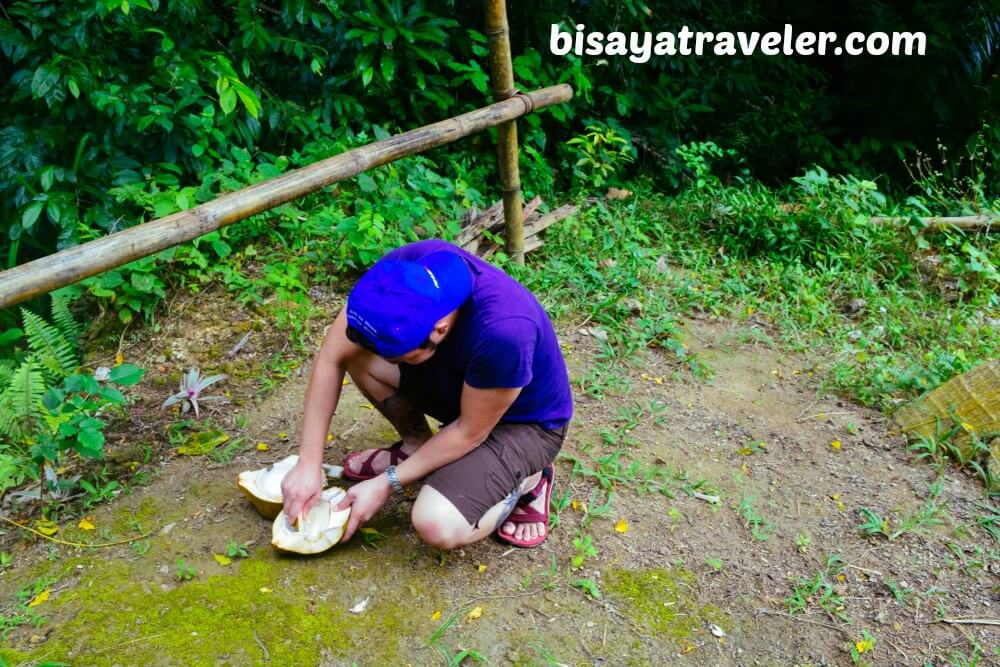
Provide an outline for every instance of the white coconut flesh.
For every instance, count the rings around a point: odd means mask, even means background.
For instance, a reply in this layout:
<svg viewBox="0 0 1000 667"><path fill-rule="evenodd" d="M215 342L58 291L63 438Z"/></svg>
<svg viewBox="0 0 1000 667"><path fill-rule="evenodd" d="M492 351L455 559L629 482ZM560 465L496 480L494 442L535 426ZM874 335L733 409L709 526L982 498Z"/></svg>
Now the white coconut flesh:
<svg viewBox="0 0 1000 667"><path fill-rule="evenodd" d="M239 486L261 501L278 504L282 503L281 481L288 474L298 461L298 455L291 455L267 468L240 473L238 480Z"/></svg>
<svg viewBox="0 0 1000 667"><path fill-rule="evenodd" d="M338 511L335 508L346 495L342 488L332 487L322 491L321 499L314 504L306 515L300 515L293 523L282 510L274 521L272 532L272 544L276 549L303 554L315 554L331 548L339 542L344 533L350 513L350 508Z"/></svg>

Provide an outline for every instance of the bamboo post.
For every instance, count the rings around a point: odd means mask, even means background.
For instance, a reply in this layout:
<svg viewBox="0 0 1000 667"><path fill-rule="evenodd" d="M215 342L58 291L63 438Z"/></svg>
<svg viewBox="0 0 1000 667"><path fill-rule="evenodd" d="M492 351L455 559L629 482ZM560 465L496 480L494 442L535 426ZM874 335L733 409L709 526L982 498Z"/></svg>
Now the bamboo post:
<svg viewBox="0 0 1000 667"><path fill-rule="evenodd" d="M456 141L461 138L510 121L535 109L569 101L573 93L570 86L562 84L524 94L448 119L357 148L232 193L228 193L194 208L139 225L24 264L0 273L0 309L4 308L179 244L392 161Z"/></svg>
<svg viewBox="0 0 1000 667"><path fill-rule="evenodd" d="M506 250L516 264L524 264L524 243L522 197L519 175L517 126L515 121L511 120L498 126L498 163L502 187L506 235ZM519 94L514 84L506 6L505 0L487 0L486 17L486 29L489 40L491 83L494 101L498 102Z"/></svg>

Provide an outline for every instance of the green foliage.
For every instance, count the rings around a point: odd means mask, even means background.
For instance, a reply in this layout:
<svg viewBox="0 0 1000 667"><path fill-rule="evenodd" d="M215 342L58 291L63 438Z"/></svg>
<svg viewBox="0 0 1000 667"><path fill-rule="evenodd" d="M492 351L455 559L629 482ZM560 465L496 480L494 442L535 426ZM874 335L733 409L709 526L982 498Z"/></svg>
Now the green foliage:
<svg viewBox="0 0 1000 667"><path fill-rule="evenodd" d="M846 612L844 599L836 590L836 578L847 566L845 561L841 555L832 554L827 557L824 569L817 571L814 575L800 578L794 584L792 594L785 599L789 612L793 614L806 612L813 607L817 607L824 612L833 620L839 620L847 623L851 622Z"/></svg>
<svg viewBox="0 0 1000 667"><path fill-rule="evenodd" d="M760 541L767 541L772 535L773 528L759 512L754 508L753 504L754 498L751 496L745 496L741 498L738 508L738 512L754 539Z"/></svg>
<svg viewBox="0 0 1000 667"><path fill-rule="evenodd" d="M175 561L175 574L177 579L182 582L194 579L198 574L196 569L190 565L182 558L177 558Z"/></svg>
<svg viewBox="0 0 1000 667"><path fill-rule="evenodd" d="M856 527L861 534L867 537L878 535L884 536L887 540L892 541L909 532L922 532L931 527L944 524L942 515L948 502L940 500L943 481L940 479L931 485L928 495L925 501L917 511L903 515L896 523L897 528L893 529L890 519L882 516L867 508L860 508L859 511L866 520Z"/></svg>
<svg viewBox="0 0 1000 667"><path fill-rule="evenodd" d="M38 479L43 469L57 462L64 453L74 453L86 459L103 458L105 439L104 430L110 409L125 405L125 397L119 388L134 385L142 379L143 370L126 363L104 371L108 374L103 381L93 375L76 373L78 362L75 342L82 330L69 310L69 302L79 293L79 289L69 288L55 292L51 297L52 324L26 307L21 309L24 347L13 349L9 358L0 362L0 435L5 437L0 443L0 495L30 479ZM80 483L87 495L86 506L111 497L118 486L117 481L94 486L85 480ZM68 492L69 481L56 479L54 475L48 475L44 485L58 497ZM14 342L21 337L8 337Z"/></svg>
<svg viewBox="0 0 1000 667"><path fill-rule="evenodd" d="M241 544L231 540L225 545L225 555L231 558L249 558L249 552L246 543Z"/></svg>
<svg viewBox="0 0 1000 667"><path fill-rule="evenodd" d="M574 166L574 173L583 187L600 188L613 179L622 169L625 164L634 160L635 149L631 145L629 139L620 135L615 128L601 124L587 125L585 134L566 141L568 146L574 147L577 157Z"/></svg>
<svg viewBox="0 0 1000 667"><path fill-rule="evenodd" d="M45 623L45 618L33 607L29 606L30 602L38 595L55 583L55 579L51 577L43 577L35 580L18 590L12 604L0 616L0 641L6 641L12 631L21 626L28 625L38 628Z"/></svg>
<svg viewBox="0 0 1000 667"><path fill-rule="evenodd" d="M571 562L574 569L581 567L587 559L596 557L598 552L593 544L592 537L588 534L581 533L578 537L574 538L573 543L576 553L573 557Z"/></svg>

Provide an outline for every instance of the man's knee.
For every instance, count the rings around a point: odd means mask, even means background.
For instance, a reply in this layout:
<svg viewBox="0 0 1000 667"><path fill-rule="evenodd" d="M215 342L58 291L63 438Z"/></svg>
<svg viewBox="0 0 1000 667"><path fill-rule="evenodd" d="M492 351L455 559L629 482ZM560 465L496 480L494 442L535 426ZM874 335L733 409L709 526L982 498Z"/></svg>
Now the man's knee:
<svg viewBox="0 0 1000 667"><path fill-rule="evenodd" d="M356 386L370 399L381 401L396 392L399 385L399 369L373 353L366 352L358 355L348 366L347 372Z"/></svg>
<svg viewBox="0 0 1000 667"><path fill-rule="evenodd" d="M430 507L415 504L411 517L412 524L420 538L428 544L442 550L449 550L462 546L464 534L468 530L463 520L461 525L444 517L441 512L436 512Z"/></svg>

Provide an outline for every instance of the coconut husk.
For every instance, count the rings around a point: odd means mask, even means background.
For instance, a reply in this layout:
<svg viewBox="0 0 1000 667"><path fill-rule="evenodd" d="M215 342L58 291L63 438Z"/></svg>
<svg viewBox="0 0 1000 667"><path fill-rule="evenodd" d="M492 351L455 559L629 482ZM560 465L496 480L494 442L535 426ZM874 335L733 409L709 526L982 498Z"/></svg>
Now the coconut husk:
<svg viewBox="0 0 1000 667"><path fill-rule="evenodd" d="M984 438L1000 432L1000 358L979 366L946 382L937 388L926 393L914 402L899 409L894 417L901 430L913 438L938 436L938 429L951 427L956 417L962 427L961 435L955 438L961 443L961 438L968 439L970 432Z"/></svg>

